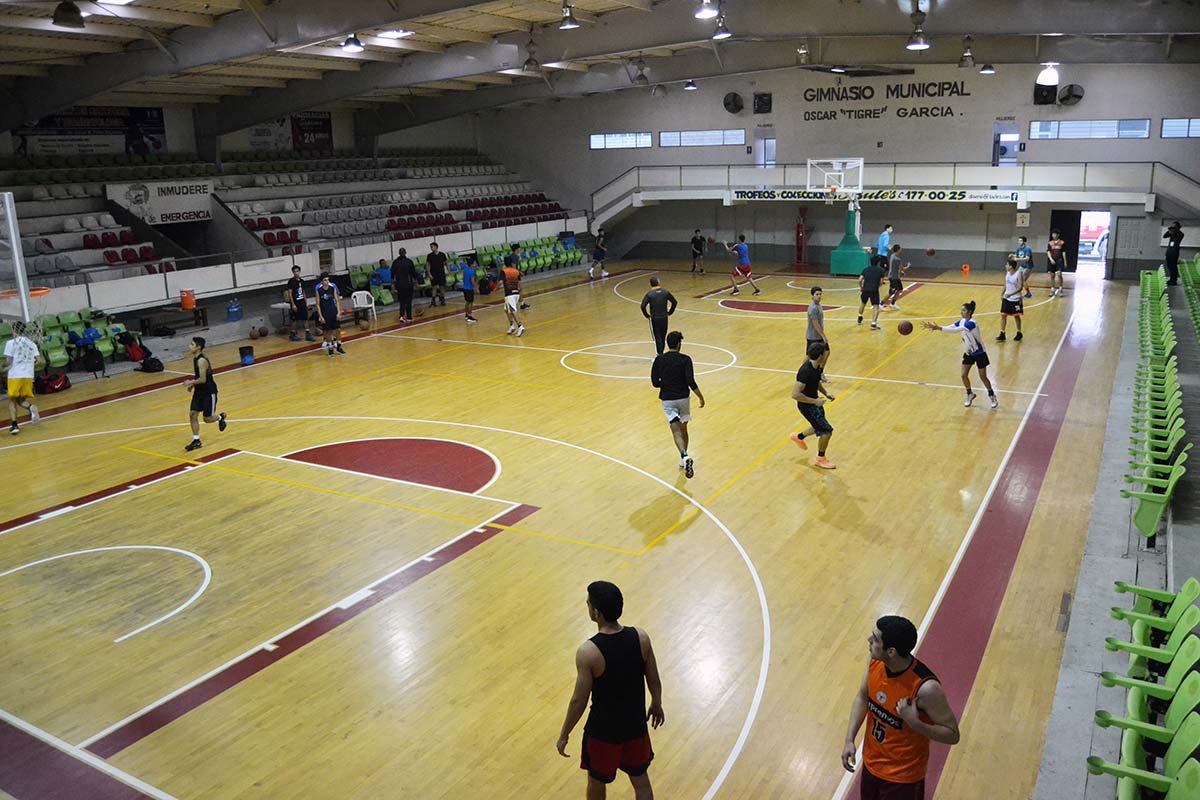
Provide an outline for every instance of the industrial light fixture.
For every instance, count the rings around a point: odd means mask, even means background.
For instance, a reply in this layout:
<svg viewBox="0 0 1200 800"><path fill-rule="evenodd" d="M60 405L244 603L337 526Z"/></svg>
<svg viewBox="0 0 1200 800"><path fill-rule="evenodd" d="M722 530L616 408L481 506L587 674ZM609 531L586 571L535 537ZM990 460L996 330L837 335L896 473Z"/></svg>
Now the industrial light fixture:
<svg viewBox="0 0 1200 800"><path fill-rule="evenodd" d="M99 4L104 5L108 5L121 6L128 5L135 0L98 0Z"/></svg>
<svg viewBox="0 0 1200 800"><path fill-rule="evenodd" d="M1058 62L1046 62L1043 64L1044 68L1036 78L1036 84L1046 86L1057 86L1059 82L1059 74L1057 68Z"/></svg>
<svg viewBox="0 0 1200 800"><path fill-rule="evenodd" d="M694 14L695 18L703 20L712 19L718 16L720 12L718 7L714 0L701 0L700 5Z"/></svg>
<svg viewBox="0 0 1200 800"><path fill-rule="evenodd" d="M540 72L541 66L535 56L536 46L531 36L526 46L528 55L523 64L523 70L527 72Z"/></svg>
<svg viewBox="0 0 1200 800"><path fill-rule="evenodd" d="M53 12L52 19L52 25L59 27L73 29L84 29L85 25L82 12L74 2L66 1L58 3Z"/></svg>
<svg viewBox="0 0 1200 800"><path fill-rule="evenodd" d="M979 69L980 74L987 75L993 75L997 72L992 64L985 64Z"/></svg>
<svg viewBox="0 0 1200 800"><path fill-rule="evenodd" d="M717 18L717 26L711 38L718 41L730 38L732 34L726 24L724 16L722 15Z"/></svg>
<svg viewBox="0 0 1200 800"><path fill-rule="evenodd" d="M639 56L638 60L635 64L637 71L636 75L634 79L634 83L640 86L645 86L649 84L649 81L644 72L646 65L643 58Z"/></svg>
<svg viewBox="0 0 1200 800"><path fill-rule="evenodd" d="M914 31L910 36L906 45L906 49L916 51L922 51L930 48L930 44L922 27L927 15L920 11L915 11L909 16L914 26Z"/></svg>
<svg viewBox="0 0 1200 800"><path fill-rule="evenodd" d="M345 40L341 46L342 51L348 53L359 53L363 52L365 48L357 36L358 35L351 33Z"/></svg>
<svg viewBox="0 0 1200 800"><path fill-rule="evenodd" d="M846 69L844 66L836 65L831 67L830 66L830 71L834 73L845 73Z"/></svg>
<svg viewBox="0 0 1200 800"><path fill-rule="evenodd" d="M559 27L560 30L572 30L580 27L579 23L574 16L573 9L570 0L563 0L562 7L562 20Z"/></svg>
<svg viewBox="0 0 1200 800"><path fill-rule="evenodd" d="M958 64L959 69L970 69L975 67L975 62L972 50L972 37L968 35L963 38L963 51Z"/></svg>
<svg viewBox="0 0 1200 800"><path fill-rule="evenodd" d="M686 91L693 91L698 90L698 87L694 80L689 80L684 84L683 89Z"/></svg>
<svg viewBox="0 0 1200 800"><path fill-rule="evenodd" d="M377 35L381 38L392 39L400 39L409 37L415 34L412 30L398 29L393 29L391 30L382 31Z"/></svg>

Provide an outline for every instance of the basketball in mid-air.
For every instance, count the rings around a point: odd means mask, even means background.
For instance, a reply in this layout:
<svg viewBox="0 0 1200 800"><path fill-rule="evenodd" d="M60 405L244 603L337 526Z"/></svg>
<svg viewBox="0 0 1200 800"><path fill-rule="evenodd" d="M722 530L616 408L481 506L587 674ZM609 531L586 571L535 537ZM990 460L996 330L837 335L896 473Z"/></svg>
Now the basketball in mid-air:
<svg viewBox="0 0 1200 800"><path fill-rule="evenodd" d="M715 237L711 236L709 236L707 240L708 244L712 245L716 243L716 241Z"/></svg>
<svg viewBox="0 0 1200 800"><path fill-rule="evenodd" d="M936 253L935 249L931 247L925 250L925 254L928 256L934 256Z"/></svg>
<svg viewBox="0 0 1200 800"><path fill-rule="evenodd" d="M899 322L897 327L899 334L907 336L913 331L913 325L911 321L905 320Z"/></svg>

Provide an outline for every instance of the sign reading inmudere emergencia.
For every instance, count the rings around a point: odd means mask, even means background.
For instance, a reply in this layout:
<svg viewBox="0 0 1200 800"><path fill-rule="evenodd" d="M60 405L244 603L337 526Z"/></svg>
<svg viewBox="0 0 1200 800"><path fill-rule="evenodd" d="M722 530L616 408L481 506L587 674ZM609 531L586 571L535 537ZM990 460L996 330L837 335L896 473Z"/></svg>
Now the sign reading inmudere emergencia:
<svg viewBox="0 0 1200 800"><path fill-rule="evenodd" d="M202 179L181 179L173 181L152 181L106 185L106 195L108 199L122 206L150 225L170 224L211 220L213 181Z"/></svg>

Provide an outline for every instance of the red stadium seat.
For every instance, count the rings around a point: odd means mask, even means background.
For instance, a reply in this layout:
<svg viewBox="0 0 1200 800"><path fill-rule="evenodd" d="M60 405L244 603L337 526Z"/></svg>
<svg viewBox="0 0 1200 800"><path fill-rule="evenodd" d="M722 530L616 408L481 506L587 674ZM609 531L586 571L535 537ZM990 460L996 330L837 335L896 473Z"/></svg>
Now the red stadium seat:
<svg viewBox="0 0 1200 800"><path fill-rule="evenodd" d="M282 220L279 216L272 216L270 219L270 226L275 229L280 229L285 227L285 226Z"/></svg>
<svg viewBox="0 0 1200 800"><path fill-rule="evenodd" d="M120 231L119 238L121 244L132 245L137 243L137 238L131 229L124 229Z"/></svg>
<svg viewBox="0 0 1200 800"><path fill-rule="evenodd" d="M97 249L101 247L100 237L93 233L88 233L83 235L83 244L86 249Z"/></svg>
<svg viewBox="0 0 1200 800"><path fill-rule="evenodd" d="M110 265L114 265L120 263L121 259L119 254L114 250L107 250L103 253L103 257L106 263Z"/></svg>
<svg viewBox="0 0 1200 800"><path fill-rule="evenodd" d="M244 218L243 221L244 227L251 231L255 231L258 227L257 223L254 218Z"/></svg>
<svg viewBox="0 0 1200 800"><path fill-rule="evenodd" d="M268 231L263 234L263 243L269 247L277 244L277 239L275 233L271 231Z"/></svg>
<svg viewBox="0 0 1200 800"><path fill-rule="evenodd" d="M395 205L390 205L388 211L388 217L395 217L400 216L400 212L399 208Z"/></svg>
<svg viewBox="0 0 1200 800"><path fill-rule="evenodd" d="M288 233L288 237L290 241L294 243L299 242L300 238L300 233L298 229L291 229Z"/></svg>
<svg viewBox="0 0 1200 800"><path fill-rule="evenodd" d="M141 261L153 261L156 257L156 252L154 246L151 244L147 244L140 247L138 256Z"/></svg>
<svg viewBox="0 0 1200 800"><path fill-rule="evenodd" d="M158 270L155 264L145 264L144 269L147 274L152 275L158 274Z"/></svg>
<svg viewBox="0 0 1200 800"><path fill-rule="evenodd" d="M135 263L139 260L137 251L133 247L122 248L120 255L121 260L127 263Z"/></svg>
<svg viewBox="0 0 1200 800"><path fill-rule="evenodd" d="M101 234L101 245L104 247L118 247L120 243L116 234L110 231L106 231Z"/></svg>
<svg viewBox="0 0 1200 800"><path fill-rule="evenodd" d="M293 255L292 247L288 246L284 246L282 249L282 255Z"/></svg>

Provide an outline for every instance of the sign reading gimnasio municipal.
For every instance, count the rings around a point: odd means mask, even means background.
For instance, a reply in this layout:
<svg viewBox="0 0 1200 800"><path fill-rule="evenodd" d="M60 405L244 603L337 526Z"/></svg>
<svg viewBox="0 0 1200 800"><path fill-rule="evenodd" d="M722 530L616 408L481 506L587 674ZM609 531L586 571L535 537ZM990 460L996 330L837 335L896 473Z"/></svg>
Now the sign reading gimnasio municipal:
<svg viewBox="0 0 1200 800"><path fill-rule="evenodd" d="M153 225L170 224L211 220L213 180L193 179L180 179L171 181L153 181L106 185L106 195L108 199L120 205L147 223Z"/></svg>
<svg viewBox="0 0 1200 800"><path fill-rule="evenodd" d="M888 189L865 190L857 195L860 201L881 202L897 201L904 202L956 202L979 203L1017 203L1018 192L1013 190L951 189L929 188L893 188ZM762 188L764 189L732 190L731 194L734 201L814 201L830 199L828 193L797 188ZM834 196L834 200L849 201L849 194L839 193Z"/></svg>

